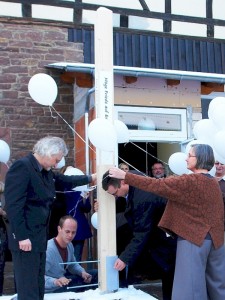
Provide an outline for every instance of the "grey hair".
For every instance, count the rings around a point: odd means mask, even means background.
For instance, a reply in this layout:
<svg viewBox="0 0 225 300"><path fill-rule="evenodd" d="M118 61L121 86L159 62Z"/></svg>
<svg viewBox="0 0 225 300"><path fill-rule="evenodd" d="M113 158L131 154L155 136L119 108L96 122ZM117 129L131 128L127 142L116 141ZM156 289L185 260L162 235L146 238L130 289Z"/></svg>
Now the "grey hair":
<svg viewBox="0 0 225 300"><path fill-rule="evenodd" d="M36 153L42 157L46 156L50 157L54 155L61 154L65 157L68 153L68 149L63 139L58 137L56 137L48 136L41 139L34 145L33 152Z"/></svg>
<svg viewBox="0 0 225 300"><path fill-rule="evenodd" d="M196 169L205 169L209 171L213 168L215 161L214 154L213 150L211 146L207 144L194 144L190 146L193 148L195 156L196 156L197 163L196 164Z"/></svg>

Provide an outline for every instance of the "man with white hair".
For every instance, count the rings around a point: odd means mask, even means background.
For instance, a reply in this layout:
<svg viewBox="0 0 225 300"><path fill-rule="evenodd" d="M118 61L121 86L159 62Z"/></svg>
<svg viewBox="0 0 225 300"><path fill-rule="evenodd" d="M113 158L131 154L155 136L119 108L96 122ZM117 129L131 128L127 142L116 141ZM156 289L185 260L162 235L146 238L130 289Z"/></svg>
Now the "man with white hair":
<svg viewBox="0 0 225 300"><path fill-rule="evenodd" d="M56 196L56 191L62 191L66 188L71 189L77 186L84 185L96 180L96 175L66 176L62 174L53 172L51 168L55 168L63 156L67 155L68 150L64 140L58 137L48 136L39 140L35 145L32 153L18 160L11 166L6 175L5 186L5 207L9 222L8 231L9 247L11 251L14 265L15 279L18 296L18 300L43 300L44 296L44 282L48 226L51 208Z"/></svg>

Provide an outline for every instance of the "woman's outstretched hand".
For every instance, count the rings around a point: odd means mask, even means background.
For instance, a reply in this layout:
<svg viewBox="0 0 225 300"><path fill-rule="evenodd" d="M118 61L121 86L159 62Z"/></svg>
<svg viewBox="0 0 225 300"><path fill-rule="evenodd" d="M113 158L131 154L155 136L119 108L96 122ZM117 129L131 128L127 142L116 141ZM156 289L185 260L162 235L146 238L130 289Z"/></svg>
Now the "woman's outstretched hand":
<svg viewBox="0 0 225 300"><path fill-rule="evenodd" d="M125 179L126 172L125 172L122 170L118 168L114 167L113 167L109 169L109 177L113 177L119 179Z"/></svg>

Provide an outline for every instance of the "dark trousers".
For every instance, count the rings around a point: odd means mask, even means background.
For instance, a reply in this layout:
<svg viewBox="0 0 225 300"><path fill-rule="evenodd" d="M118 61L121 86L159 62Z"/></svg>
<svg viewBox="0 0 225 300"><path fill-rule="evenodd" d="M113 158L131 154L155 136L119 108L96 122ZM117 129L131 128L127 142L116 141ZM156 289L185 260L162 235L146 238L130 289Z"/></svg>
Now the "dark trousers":
<svg viewBox="0 0 225 300"><path fill-rule="evenodd" d="M82 254L85 240L73 240L72 243L74 247L74 255L77 261L80 262L82 259Z"/></svg>
<svg viewBox="0 0 225 300"><path fill-rule="evenodd" d="M44 298L45 281L44 277L45 273L45 269L46 253L44 252L36 252L16 251L12 251L12 256L14 267L15 280L16 284L17 294L18 300L43 300Z"/></svg>
<svg viewBox="0 0 225 300"><path fill-rule="evenodd" d="M4 250L0 255L0 295L1 297L3 292L4 276L5 260Z"/></svg>

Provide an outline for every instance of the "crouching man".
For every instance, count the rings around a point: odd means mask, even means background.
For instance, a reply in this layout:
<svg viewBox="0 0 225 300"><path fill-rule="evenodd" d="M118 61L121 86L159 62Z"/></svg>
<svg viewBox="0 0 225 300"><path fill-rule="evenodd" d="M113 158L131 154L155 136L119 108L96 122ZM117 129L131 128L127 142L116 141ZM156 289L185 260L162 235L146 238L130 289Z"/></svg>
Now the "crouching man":
<svg viewBox="0 0 225 300"><path fill-rule="evenodd" d="M97 283L97 271L95 270L91 271L87 273L84 268L81 267L79 263L72 263L77 261L74 255L74 248L72 242L76 234L77 228L77 221L71 216L67 215L62 217L59 222L58 229L58 233L56 237L49 240L48 242L46 254L45 284L45 293L55 293L68 291L68 287L74 287L82 285L87 285ZM74 292L75 291L83 291L85 288L79 289L75 288Z"/></svg>

